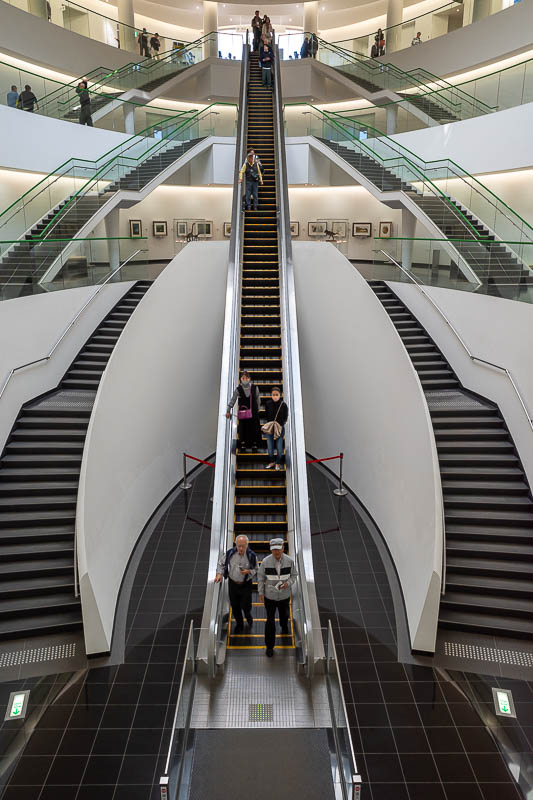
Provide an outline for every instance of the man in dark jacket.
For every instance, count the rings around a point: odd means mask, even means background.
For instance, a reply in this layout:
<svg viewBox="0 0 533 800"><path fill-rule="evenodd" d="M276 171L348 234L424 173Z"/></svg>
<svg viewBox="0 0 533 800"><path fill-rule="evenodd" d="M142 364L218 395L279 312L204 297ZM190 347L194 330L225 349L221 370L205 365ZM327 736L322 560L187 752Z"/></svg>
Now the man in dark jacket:
<svg viewBox="0 0 533 800"><path fill-rule="evenodd" d="M274 61L274 55L272 50L266 43L260 47L259 63L261 67L262 81L263 86L272 86L272 73Z"/></svg>
<svg viewBox="0 0 533 800"><path fill-rule="evenodd" d="M78 85L75 92L78 94L80 101L80 108L79 123L86 126L93 127L91 104L90 95L88 89L87 80L83 79Z"/></svg>
<svg viewBox="0 0 533 800"><path fill-rule="evenodd" d="M303 60L303 58L307 58L309 55L309 41L308 37L305 37L300 50L300 56Z"/></svg>
<svg viewBox="0 0 533 800"><path fill-rule="evenodd" d="M241 183L244 176L246 179L245 201L247 210L251 210L253 198L254 210L258 210L258 202L259 198L258 194L259 184L263 184L261 168L259 160L255 156L254 151L250 150L248 154L247 159L241 168L239 175L239 183Z"/></svg>
<svg viewBox="0 0 533 800"><path fill-rule="evenodd" d="M31 89L31 85L25 85L25 89L20 94L17 103L17 107L29 112L33 113L35 106L38 110L38 104L37 99Z"/></svg>
<svg viewBox="0 0 533 800"><path fill-rule="evenodd" d="M150 55L148 47L148 33L146 28L143 28L141 33L139 34L138 39L139 45L140 55L148 58Z"/></svg>
<svg viewBox="0 0 533 800"><path fill-rule="evenodd" d="M259 49L263 21L260 15L259 10L255 10L255 15L252 19L251 23L251 27L253 32L253 50L256 51Z"/></svg>
<svg viewBox="0 0 533 800"><path fill-rule="evenodd" d="M253 625L252 610L252 596L253 580L257 571L257 556L249 547L248 537L244 535L238 535L235 541L235 546L227 551L218 563L215 583L221 582L224 578L228 579L229 595L233 614L236 624L234 634L240 634L243 629L243 611L249 626Z"/></svg>

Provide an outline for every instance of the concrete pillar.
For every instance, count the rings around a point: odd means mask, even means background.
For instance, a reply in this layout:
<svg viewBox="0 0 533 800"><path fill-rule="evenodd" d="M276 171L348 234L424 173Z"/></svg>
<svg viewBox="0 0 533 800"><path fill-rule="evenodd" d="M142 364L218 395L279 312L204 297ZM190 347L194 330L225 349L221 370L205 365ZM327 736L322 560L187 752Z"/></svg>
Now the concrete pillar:
<svg viewBox="0 0 533 800"><path fill-rule="evenodd" d="M308 2L304 2L303 7L303 29L305 33L311 33L318 34L318 0L309 0Z"/></svg>
<svg viewBox="0 0 533 800"><path fill-rule="evenodd" d="M48 19L48 14L46 0L28 0L28 11L33 15L40 17L44 19Z"/></svg>
<svg viewBox="0 0 533 800"><path fill-rule="evenodd" d="M120 263L120 242L118 238L120 234L119 221L119 209L115 208L105 216L105 234L108 239L107 245L108 249L109 271L111 272L119 267ZM117 272L112 281L120 281L120 272Z"/></svg>
<svg viewBox="0 0 533 800"><path fill-rule="evenodd" d="M119 25L119 32L120 48L132 52L138 52L138 47L133 28L135 27L133 4L133 0L118 0L118 17L119 23L125 23Z"/></svg>
<svg viewBox="0 0 533 800"><path fill-rule="evenodd" d="M463 27L472 23L473 14L474 0L463 0Z"/></svg>
<svg viewBox="0 0 533 800"><path fill-rule="evenodd" d="M392 135L396 133L398 112L398 103L387 104L386 111L386 131L387 135Z"/></svg>
<svg viewBox="0 0 533 800"><path fill-rule="evenodd" d="M203 36L218 31L218 3L213 0L203 0ZM203 49L203 54L204 58L211 57L217 57L218 53L218 47L217 36L215 35L210 37L208 41L204 42Z"/></svg>
<svg viewBox="0 0 533 800"><path fill-rule="evenodd" d="M131 104L126 102L122 102L122 107L124 118L125 132L130 135L135 135L135 121L134 117L135 107Z"/></svg>
<svg viewBox="0 0 533 800"><path fill-rule="evenodd" d="M416 224L416 218L413 213L406 209L402 209L402 246L401 263L405 270L410 270L412 265L413 245L413 239L415 234Z"/></svg>
<svg viewBox="0 0 533 800"><path fill-rule="evenodd" d="M400 26L387 31L385 35L386 41L386 52L391 53L401 48L401 25L403 14L403 0L388 0L387 9L386 28L389 29L393 26Z"/></svg>
<svg viewBox="0 0 533 800"><path fill-rule="evenodd" d="M64 25L62 8L63 6L61 0L49 0L51 5L51 22L60 26Z"/></svg>

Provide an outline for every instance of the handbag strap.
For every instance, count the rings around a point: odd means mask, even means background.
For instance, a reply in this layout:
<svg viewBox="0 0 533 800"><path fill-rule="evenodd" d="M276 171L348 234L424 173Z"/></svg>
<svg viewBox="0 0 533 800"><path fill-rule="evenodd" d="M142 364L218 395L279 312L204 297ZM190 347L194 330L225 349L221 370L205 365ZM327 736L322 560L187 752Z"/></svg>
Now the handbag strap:
<svg viewBox="0 0 533 800"><path fill-rule="evenodd" d="M250 382L250 413L252 413L252 393L255 389L255 388L252 382Z"/></svg>

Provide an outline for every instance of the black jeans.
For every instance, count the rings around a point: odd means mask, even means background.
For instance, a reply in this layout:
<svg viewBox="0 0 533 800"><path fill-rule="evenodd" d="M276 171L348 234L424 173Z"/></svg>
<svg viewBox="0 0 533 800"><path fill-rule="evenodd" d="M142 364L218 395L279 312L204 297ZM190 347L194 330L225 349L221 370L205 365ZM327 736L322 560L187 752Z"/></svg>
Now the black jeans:
<svg viewBox="0 0 533 800"><path fill-rule="evenodd" d="M265 624L265 644L267 649L272 649L275 647L276 632L275 618L277 609L279 616L279 620L282 631L288 629L290 598L282 600L271 600L265 596L264 603L267 615L267 620Z"/></svg>
<svg viewBox="0 0 533 800"><path fill-rule="evenodd" d="M80 110L79 123L82 125L86 125L92 127L93 124L90 105L86 104L86 105L81 106Z"/></svg>
<svg viewBox="0 0 533 800"><path fill-rule="evenodd" d="M261 29L259 28L254 28L253 49L254 51L258 51L259 49L260 42L261 38Z"/></svg>
<svg viewBox="0 0 533 800"><path fill-rule="evenodd" d="M251 618L252 598L252 580L241 583L234 582L231 578L228 578L229 592L230 601L234 618L237 626L239 627L243 625L243 612L247 619Z"/></svg>
<svg viewBox="0 0 533 800"><path fill-rule="evenodd" d="M245 192L246 206L249 211L252 207L252 197L254 210L258 210L258 191L259 185L258 181L254 181L250 179L246 181L246 188Z"/></svg>

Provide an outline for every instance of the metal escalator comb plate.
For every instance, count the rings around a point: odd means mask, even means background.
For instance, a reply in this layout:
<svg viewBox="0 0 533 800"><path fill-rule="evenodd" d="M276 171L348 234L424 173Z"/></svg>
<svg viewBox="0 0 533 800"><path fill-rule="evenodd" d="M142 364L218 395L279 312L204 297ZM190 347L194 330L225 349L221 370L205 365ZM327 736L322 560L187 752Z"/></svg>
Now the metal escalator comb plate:
<svg viewBox="0 0 533 800"><path fill-rule="evenodd" d="M257 704L249 704L249 721L254 722L273 722L273 704L265 703L259 703Z"/></svg>

